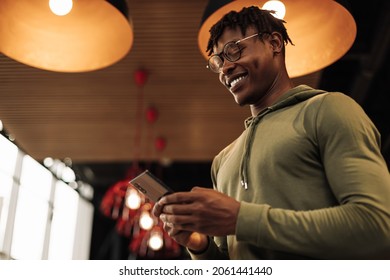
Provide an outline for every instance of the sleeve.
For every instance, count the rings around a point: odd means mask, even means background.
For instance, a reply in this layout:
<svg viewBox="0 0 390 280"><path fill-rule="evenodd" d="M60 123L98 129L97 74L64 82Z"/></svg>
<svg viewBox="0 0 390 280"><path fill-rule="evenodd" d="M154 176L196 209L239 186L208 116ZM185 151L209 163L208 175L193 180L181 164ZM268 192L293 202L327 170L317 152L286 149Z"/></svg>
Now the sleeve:
<svg viewBox="0 0 390 280"><path fill-rule="evenodd" d="M318 145L319 154L323 164L325 173L332 191L339 202L338 206L308 211L298 211L273 208L268 205L259 205L248 203L242 203L240 208L237 227L237 240L244 240L261 247L309 256L314 258L337 259L371 258L390 259L390 177L388 169L380 151L380 136L377 130L358 104L346 95L333 93L326 95L318 108L316 117L313 121L313 133ZM253 231L239 230L248 228L248 225L252 225Z"/></svg>

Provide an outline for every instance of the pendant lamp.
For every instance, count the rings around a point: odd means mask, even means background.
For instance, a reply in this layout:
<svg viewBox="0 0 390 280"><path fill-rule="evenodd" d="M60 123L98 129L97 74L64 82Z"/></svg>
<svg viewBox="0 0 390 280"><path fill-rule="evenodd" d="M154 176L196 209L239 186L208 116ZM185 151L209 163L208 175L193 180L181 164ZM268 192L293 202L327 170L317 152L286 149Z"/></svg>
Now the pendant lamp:
<svg viewBox="0 0 390 280"><path fill-rule="evenodd" d="M338 60L350 49L356 37L357 30L355 20L346 8L335 1L331 0L284 0L275 2L283 2L286 12L284 18L287 31L294 45L286 44L286 66L290 77L293 78L313 73L326 67ZM267 1L255 0L210 0L205 10L198 35L198 45L203 56L207 59L208 55L206 51L210 28L221 18L227 13L232 10L239 11L244 7L255 6L262 8Z"/></svg>
<svg viewBox="0 0 390 280"><path fill-rule="evenodd" d="M13 59L27 65L41 69L62 72L83 72L101 69L117 62L125 56L131 48L133 41L133 34L132 25L123 13L107 1L101 0L73 0L73 5L69 13L61 16L54 14L49 6L49 0L0 0L0 52Z"/></svg>

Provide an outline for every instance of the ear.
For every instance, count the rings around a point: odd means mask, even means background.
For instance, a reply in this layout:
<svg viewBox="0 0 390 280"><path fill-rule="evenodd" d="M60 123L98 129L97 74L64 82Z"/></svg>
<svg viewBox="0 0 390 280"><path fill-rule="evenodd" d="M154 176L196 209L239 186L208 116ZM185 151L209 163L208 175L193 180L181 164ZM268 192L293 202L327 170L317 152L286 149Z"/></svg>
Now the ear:
<svg viewBox="0 0 390 280"><path fill-rule="evenodd" d="M281 34L277 32L274 32L270 34L269 41L272 47L275 54L281 53L283 49L284 45L284 42Z"/></svg>

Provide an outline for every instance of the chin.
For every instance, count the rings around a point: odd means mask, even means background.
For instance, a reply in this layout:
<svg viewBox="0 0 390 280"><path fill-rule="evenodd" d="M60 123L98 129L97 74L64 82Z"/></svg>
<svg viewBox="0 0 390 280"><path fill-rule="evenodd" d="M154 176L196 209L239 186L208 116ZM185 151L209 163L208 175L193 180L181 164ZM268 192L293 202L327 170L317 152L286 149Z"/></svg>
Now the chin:
<svg viewBox="0 0 390 280"><path fill-rule="evenodd" d="M241 106L242 106L241 100L235 96L234 95L234 99L237 104Z"/></svg>
<svg viewBox="0 0 390 280"><path fill-rule="evenodd" d="M246 105L248 104L242 102L238 102L236 99L236 103L241 107L245 106Z"/></svg>
<svg viewBox="0 0 390 280"><path fill-rule="evenodd" d="M248 100L247 100L244 98L240 98L240 96L234 95L235 102L240 106L241 106L241 107L249 104Z"/></svg>

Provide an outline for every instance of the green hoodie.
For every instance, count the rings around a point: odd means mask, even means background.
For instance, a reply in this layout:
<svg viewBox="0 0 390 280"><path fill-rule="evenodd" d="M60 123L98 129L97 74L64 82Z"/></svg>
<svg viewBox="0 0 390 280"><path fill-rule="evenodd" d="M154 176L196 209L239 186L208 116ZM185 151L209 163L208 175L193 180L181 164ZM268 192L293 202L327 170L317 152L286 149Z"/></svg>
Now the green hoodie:
<svg viewBox="0 0 390 280"><path fill-rule="evenodd" d="M339 93L328 93L302 85L292 89L273 105L262 111L258 116L246 119L244 132L238 138L215 157L212 167L212 177L215 189L241 201L236 227L236 234L231 236L215 237L211 240L209 248L202 254L190 254L193 259L299 259L322 258L326 259L363 258L390 258L390 175L380 151L380 134L358 104L346 95Z"/></svg>

